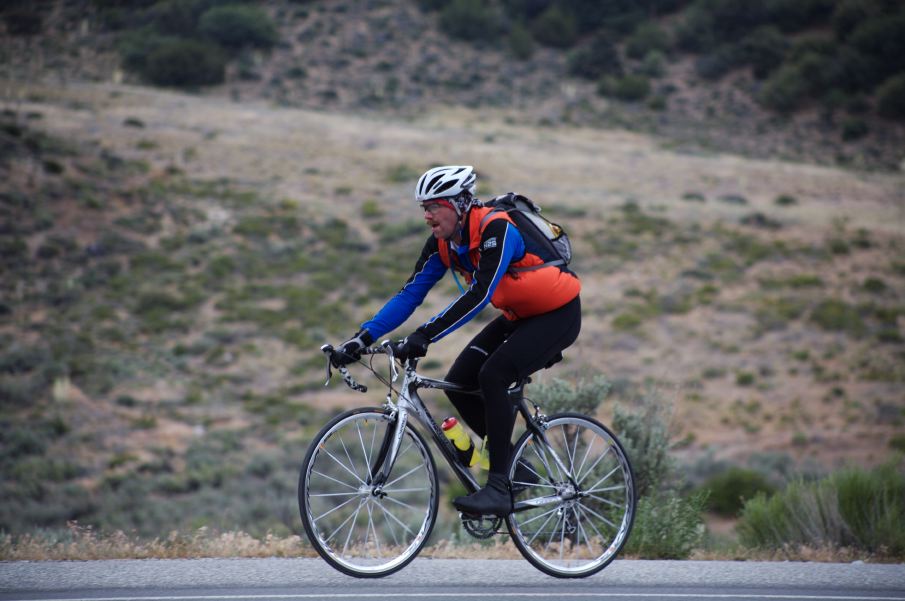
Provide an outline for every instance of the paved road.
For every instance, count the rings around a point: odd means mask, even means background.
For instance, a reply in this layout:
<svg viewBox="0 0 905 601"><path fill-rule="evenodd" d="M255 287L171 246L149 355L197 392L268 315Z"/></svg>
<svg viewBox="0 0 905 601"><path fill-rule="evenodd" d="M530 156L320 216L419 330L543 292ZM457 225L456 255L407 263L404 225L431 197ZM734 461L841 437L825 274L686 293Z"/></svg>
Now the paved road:
<svg viewBox="0 0 905 601"><path fill-rule="evenodd" d="M554 600L667 601L698 599L706 601L836 601L861 600L905 601L905 565L725 562L617 560L600 574L581 580L559 580L545 576L522 560L448 560L418 559L396 575L376 580L362 580L345 577L317 559L207 559L199 560L142 560L75 562L0 562L0 601L24 600L161 601L276 601L350 599L395 599L413 601L457 598L508 601L548 599Z"/></svg>

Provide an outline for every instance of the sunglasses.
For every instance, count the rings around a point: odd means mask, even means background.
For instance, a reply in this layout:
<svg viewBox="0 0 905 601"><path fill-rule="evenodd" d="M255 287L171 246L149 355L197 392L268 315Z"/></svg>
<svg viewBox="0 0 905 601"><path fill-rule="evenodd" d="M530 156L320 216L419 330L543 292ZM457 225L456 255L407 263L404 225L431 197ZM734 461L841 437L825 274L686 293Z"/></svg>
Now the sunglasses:
<svg viewBox="0 0 905 601"><path fill-rule="evenodd" d="M454 209L453 205L449 201L441 199L438 199L425 202L421 204L421 208L425 211L435 215L442 208L447 208Z"/></svg>

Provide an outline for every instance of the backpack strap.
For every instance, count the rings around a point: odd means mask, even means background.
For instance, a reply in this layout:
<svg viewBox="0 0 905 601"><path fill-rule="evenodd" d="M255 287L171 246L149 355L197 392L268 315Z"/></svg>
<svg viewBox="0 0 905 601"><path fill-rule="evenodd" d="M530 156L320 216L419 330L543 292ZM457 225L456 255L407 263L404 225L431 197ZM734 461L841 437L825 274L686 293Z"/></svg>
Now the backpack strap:
<svg viewBox="0 0 905 601"><path fill-rule="evenodd" d="M508 272L513 274L533 271L552 266L566 265L565 261L561 259L555 259L538 265L522 267L509 267ZM496 213L504 213L508 214L508 210L502 209L494 208L481 220L479 227L482 231L486 222ZM514 193L509 193L503 197L514 196ZM517 225L513 224L517 230ZM526 234L522 233L523 237Z"/></svg>
<svg viewBox="0 0 905 601"><path fill-rule="evenodd" d="M438 244L438 251L442 261L451 272L454 280L461 294L464 294L466 291L458 277L456 267L458 260L454 256L455 253L450 252L449 246L449 242L445 240L441 240Z"/></svg>
<svg viewBox="0 0 905 601"><path fill-rule="evenodd" d="M515 273L519 273L533 271L541 269L547 267L552 266L565 265L565 261L561 259L557 259L550 261L537 265L524 267L510 267L508 271Z"/></svg>

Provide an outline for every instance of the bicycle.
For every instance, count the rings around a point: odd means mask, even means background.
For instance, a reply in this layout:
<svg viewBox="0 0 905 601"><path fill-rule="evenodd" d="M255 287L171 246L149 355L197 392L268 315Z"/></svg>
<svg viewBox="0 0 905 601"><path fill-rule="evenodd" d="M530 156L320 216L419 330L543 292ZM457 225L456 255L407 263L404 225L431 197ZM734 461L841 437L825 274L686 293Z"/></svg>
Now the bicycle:
<svg viewBox="0 0 905 601"><path fill-rule="evenodd" d="M404 363L401 386L394 388L399 375L392 344L388 341L364 350L362 355L371 355L369 363L360 362L389 387L383 407L355 408L338 415L323 427L309 446L301 469L298 490L300 515L306 532L317 553L334 568L353 577L384 577L403 568L416 557L430 537L438 513L439 485L435 461L423 435L410 418L424 429L469 494L481 488L467 466L461 462L453 444L444 435L417 392L421 389L454 390L479 394L448 382L417 374L417 358ZM527 425L514 447L508 471L513 488L514 509L505 519L509 535L521 554L542 573L561 578L587 577L600 571L614 559L629 537L635 514L636 497L633 474L628 458L616 436L600 422L575 412L546 416L532 400L533 415L522 392L530 377L510 388L510 396ZM502 517L460 515L465 531L479 539L501 534ZM373 367L373 355L386 354L389 359L389 381ZM348 387L366 393L367 387L356 382L344 366L338 369ZM327 357L327 385L332 377L330 357L335 349L327 344L320 349ZM531 476L515 482L515 468L523 460Z"/></svg>

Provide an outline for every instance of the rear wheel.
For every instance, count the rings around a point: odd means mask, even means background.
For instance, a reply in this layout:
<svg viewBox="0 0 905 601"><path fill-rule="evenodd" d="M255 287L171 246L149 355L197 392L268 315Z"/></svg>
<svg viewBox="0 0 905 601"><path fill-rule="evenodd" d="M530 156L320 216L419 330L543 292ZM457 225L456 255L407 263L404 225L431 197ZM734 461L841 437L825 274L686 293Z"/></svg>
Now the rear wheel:
<svg viewBox="0 0 905 601"><path fill-rule="evenodd" d="M633 475L626 453L617 439L604 425L583 415L567 413L548 417L546 432L549 447L529 431L522 435L515 447L510 470L516 509L507 519L508 529L516 546L526 559L543 572L556 577L586 577L599 571L612 561L627 541L633 522L636 502ZM526 477L525 466L520 469L521 479L514 477L519 460L529 466L530 477Z"/></svg>
<svg viewBox="0 0 905 601"><path fill-rule="evenodd" d="M438 501L438 483L435 462L422 436L410 426L406 428L392 472L382 486L372 482L372 473L377 472L396 424L382 409L357 409L338 416L325 426L310 445L301 470L298 493L301 518L309 539L321 557L341 572L357 577L382 577L401 569L415 557L427 541L436 520Z"/></svg>

